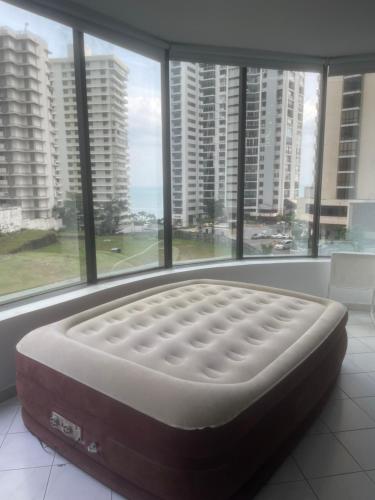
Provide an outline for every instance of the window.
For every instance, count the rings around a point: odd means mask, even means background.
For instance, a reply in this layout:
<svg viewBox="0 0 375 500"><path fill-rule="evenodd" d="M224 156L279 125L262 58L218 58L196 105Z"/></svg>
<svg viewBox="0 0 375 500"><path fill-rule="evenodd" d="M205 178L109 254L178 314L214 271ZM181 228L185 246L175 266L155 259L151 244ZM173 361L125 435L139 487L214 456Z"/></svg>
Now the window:
<svg viewBox="0 0 375 500"><path fill-rule="evenodd" d="M172 163L172 207L173 229L173 257L175 263L189 262L217 258L230 258L234 256L236 236L235 230L237 203L238 133L239 68L210 64L188 63L175 61L185 82L188 72L196 77L197 84L194 97L198 104L194 111L195 127L188 127L187 115L182 113L187 101L188 95L186 86L181 89L179 107L174 109L185 117L179 125L179 131L185 139L178 146L172 140L171 147L172 159L176 158L176 152L182 161L177 170ZM171 85L170 92L172 103L175 95L175 89ZM176 132L171 120L171 136ZM188 135L189 143L185 142ZM188 190L191 185L194 189Z"/></svg>
<svg viewBox="0 0 375 500"><path fill-rule="evenodd" d="M6 151L0 157L0 295L3 300L13 299L27 293L78 282L85 279L81 195L79 171L69 188L69 177L66 136L71 127L65 119L63 103L69 97L75 98L74 83L63 89L63 67L56 64L56 58L66 58L72 41L72 30L68 27L4 3L0 1L0 17L2 26L0 30L0 73L9 73L0 81L1 101L7 109L7 114L2 115L0 123L0 147Z"/></svg>
<svg viewBox="0 0 375 500"><path fill-rule="evenodd" d="M328 205L336 210L331 213L321 212L319 255L329 255L338 251L346 251L373 252L375 248L375 171L374 167L375 147L374 141L375 119L372 103L375 96L375 72L361 75L328 77L327 108L324 151L322 192L322 206ZM339 123L349 122L348 111L345 111L348 96L355 96L358 108L350 119L356 126L338 127ZM345 94L349 91L355 91L355 94Z"/></svg>
<svg viewBox="0 0 375 500"><path fill-rule="evenodd" d="M311 237L313 217L308 210L314 198L315 148L316 143L319 76L315 73L308 73L248 68L246 127L246 137L258 137L263 147L247 148L245 156L244 229L244 256L256 256L311 255ZM254 121L249 111L249 102L257 106L264 116L264 131L259 121ZM259 98L261 86L267 81L267 98L263 103ZM300 113L289 112L290 108L298 107L303 102L303 107ZM291 89L287 94L276 86L282 85Z"/></svg>
<svg viewBox="0 0 375 500"><path fill-rule="evenodd" d="M106 79L108 86L104 88L95 87L96 97L101 97L104 93L108 98L107 104L100 101L89 103L87 111L97 117L90 124L91 152L96 151L92 158L93 179L95 183L94 211L95 221L97 269L99 277L114 274L121 274L143 269L158 267L163 264L162 231L161 221L163 217L162 194L161 110L161 69L159 63L95 37L85 35L86 57L86 67L92 62L97 69L107 68ZM89 90L94 84L94 77L87 76L87 86ZM103 134L108 136L109 142L104 142ZM109 121L112 125L107 134Z"/></svg>

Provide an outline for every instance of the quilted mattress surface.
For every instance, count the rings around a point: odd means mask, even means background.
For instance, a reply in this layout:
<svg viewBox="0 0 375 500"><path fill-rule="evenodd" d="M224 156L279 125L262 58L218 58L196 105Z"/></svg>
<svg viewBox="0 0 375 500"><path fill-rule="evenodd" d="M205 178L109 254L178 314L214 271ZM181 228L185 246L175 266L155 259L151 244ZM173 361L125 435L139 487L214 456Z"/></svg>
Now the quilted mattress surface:
<svg viewBox="0 0 375 500"><path fill-rule="evenodd" d="M233 419L273 387L313 352L330 334L345 316L346 308L337 302L288 291L234 282L210 280L200 280L160 286L102 305L33 331L23 338L17 346L18 352L170 426L186 429L195 429L220 426Z"/></svg>

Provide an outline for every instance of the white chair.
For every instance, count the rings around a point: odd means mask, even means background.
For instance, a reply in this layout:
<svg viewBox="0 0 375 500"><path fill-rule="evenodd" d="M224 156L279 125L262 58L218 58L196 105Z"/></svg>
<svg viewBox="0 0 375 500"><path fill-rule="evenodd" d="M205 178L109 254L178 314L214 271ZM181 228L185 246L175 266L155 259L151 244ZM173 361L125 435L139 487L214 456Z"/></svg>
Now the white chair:
<svg viewBox="0 0 375 500"><path fill-rule="evenodd" d="M370 313L372 321L375 322L375 254L348 252L332 253L330 280L328 290L328 297L331 297L332 288L353 289L372 292Z"/></svg>

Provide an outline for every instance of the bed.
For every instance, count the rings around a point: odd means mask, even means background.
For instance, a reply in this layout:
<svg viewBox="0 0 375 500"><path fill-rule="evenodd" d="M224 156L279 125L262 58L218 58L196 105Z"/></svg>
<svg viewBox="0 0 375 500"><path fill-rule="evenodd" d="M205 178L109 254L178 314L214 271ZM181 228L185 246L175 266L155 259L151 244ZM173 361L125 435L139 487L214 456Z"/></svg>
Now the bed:
<svg viewBox="0 0 375 500"><path fill-rule="evenodd" d="M23 409L23 419L29 430L72 462L130 500L219 500L243 497L245 491L248 498L303 429L327 396L337 377L347 345L346 329L347 312L345 307L337 302L289 291L235 282L211 280L195 280L155 287L91 309L33 331L17 344L17 390Z"/></svg>

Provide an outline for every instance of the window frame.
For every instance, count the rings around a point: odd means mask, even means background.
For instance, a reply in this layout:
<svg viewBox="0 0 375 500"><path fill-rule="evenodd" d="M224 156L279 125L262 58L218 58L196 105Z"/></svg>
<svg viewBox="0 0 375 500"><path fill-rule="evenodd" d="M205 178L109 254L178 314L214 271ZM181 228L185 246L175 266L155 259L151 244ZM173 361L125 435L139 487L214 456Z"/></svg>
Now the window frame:
<svg viewBox="0 0 375 500"><path fill-rule="evenodd" d="M241 260L253 261L259 259L307 259L319 257L319 242L320 212L327 83L329 63L328 59L297 56L294 61L292 55L288 55L242 54L236 59L230 51L216 49L211 53L203 48L201 57L198 49L173 46L155 37L121 25L104 16L100 21L94 19L92 11L78 9L75 16L70 13L68 3L63 0L57 5L52 6L43 0L2 0L18 7L61 23L72 29L79 141L79 151L81 166L82 196L84 221L86 280L74 285L51 285L48 290L38 289L25 290L20 298L0 297L0 308L5 304L26 300L41 295L50 295L100 282L117 279L173 267L172 242L172 190L171 125L170 72L174 60L223 64L225 59L228 64L239 67L240 71L239 93L238 162L237 180L238 184L235 257L222 259L211 259L197 260L192 263L174 265L190 267L197 264ZM128 49L159 62L161 66L161 103L163 191L164 265L153 268L139 269L132 272L120 273L115 276L103 276L98 281L95 242L95 234L93 200L93 184L91 165L85 62L84 57L84 37L86 33ZM246 122L245 109L246 104L247 70L249 66L284 70L317 71L321 76L318 123L319 131L317 138L312 231L312 254L301 255L243 256L245 177L244 161L246 148L246 127L241 125ZM181 52L185 55L186 59L181 59Z"/></svg>

